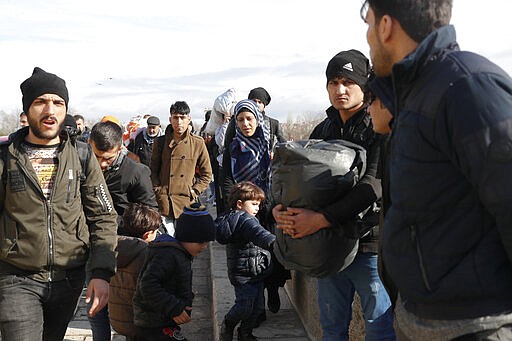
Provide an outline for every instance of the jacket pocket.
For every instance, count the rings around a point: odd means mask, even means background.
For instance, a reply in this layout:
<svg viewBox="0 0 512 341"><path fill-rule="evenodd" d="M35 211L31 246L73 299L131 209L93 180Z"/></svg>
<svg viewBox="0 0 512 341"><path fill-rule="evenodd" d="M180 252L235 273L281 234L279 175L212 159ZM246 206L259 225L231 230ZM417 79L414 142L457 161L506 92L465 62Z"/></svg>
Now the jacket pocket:
<svg viewBox="0 0 512 341"><path fill-rule="evenodd" d="M423 255L421 251L420 242L418 236L417 229L416 225L412 225L410 226L411 236L411 240L413 244L413 246L416 250L418 258L418 261L423 281L426 288L429 292L432 292L432 289L429 280L424 262Z"/></svg>
<svg viewBox="0 0 512 341"><path fill-rule="evenodd" d="M82 215L78 220L76 224L76 235L77 239L83 243L83 248L88 251L90 241L88 228L87 224L85 224L84 225Z"/></svg>
<svg viewBox="0 0 512 341"><path fill-rule="evenodd" d="M8 257L8 255L15 252L15 248L17 244L18 236L18 229L17 224L14 220L10 219L7 214L2 214L2 227L0 230L1 235L0 236L0 252L3 257Z"/></svg>

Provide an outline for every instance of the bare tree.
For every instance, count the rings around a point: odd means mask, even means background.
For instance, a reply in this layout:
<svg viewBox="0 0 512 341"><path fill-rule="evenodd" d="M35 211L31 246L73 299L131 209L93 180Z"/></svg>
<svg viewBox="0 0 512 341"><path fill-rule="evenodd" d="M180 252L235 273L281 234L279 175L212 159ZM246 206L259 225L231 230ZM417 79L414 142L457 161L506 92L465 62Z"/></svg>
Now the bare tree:
<svg viewBox="0 0 512 341"><path fill-rule="evenodd" d="M287 121L281 124L285 138L288 140L301 140L308 139L315 126L322 120L324 119L324 113L302 113L293 117L289 116Z"/></svg>
<svg viewBox="0 0 512 341"><path fill-rule="evenodd" d="M19 116L22 111L21 109L14 109L9 112L10 113L3 111L5 110L0 111L0 118L1 116L0 125L0 136L5 136L15 131L19 128Z"/></svg>

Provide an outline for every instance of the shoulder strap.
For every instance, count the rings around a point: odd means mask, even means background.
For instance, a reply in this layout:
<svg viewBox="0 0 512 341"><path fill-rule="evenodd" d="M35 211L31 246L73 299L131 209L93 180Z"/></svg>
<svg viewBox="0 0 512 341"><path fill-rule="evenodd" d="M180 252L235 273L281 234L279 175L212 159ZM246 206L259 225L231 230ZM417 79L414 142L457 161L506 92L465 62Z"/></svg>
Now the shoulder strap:
<svg viewBox="0 0 512 341"><path fill-rule="evenodd" d="M7 172L6 168L8 167L8 149L9 143L5 143L0 145L1 153L1 157L3 162L2 175L2 181L4 188L5 188L7 181Z"/></svg>
<svg viewBox="0 0 512 341"><path fill-rule="evenodd" d="M86 179L86 172L88 165L92 152L90 146L86 143L80 141L76 141L75 144L75 148L77 151L78 157L79 157L82 169L80 180L83 183Z"/></svg>
<svg viewBox="0 0 512 341"><path fill-rule="evenodd" d="M160 135L162 136L157 137L156 141L158 144L158 151L159 155L161 155L163 151L165 142L165 135Z"/></svg>

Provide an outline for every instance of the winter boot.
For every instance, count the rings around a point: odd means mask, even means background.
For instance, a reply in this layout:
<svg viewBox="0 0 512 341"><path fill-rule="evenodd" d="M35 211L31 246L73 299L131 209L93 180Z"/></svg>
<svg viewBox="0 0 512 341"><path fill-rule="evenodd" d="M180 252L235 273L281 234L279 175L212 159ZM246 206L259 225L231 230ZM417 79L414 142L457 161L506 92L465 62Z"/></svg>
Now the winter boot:
<svg viewBox="0 0 512 341"><path fill-rule="evenodd" d="M261 324L262 322L266 321L266 313L264 309L258 317L257 316L255 328L258 328Z"/></svg>
<svg viewBox="0 0 512 341"><path fill-rule="evenodd" d="M238 329L238 341L257 341L258 339L252 334L252 330L241 330L240 326Z"/></svg>
<svg viewBox="0 0 512 341"><path fill-rule="evenodd" d="M221 326L220 335L220 341L232 341L233 337L234 329L237 323L230 321L225 318Z"/></svg>
<svg viewBox="0 0 512 341"><path fill-rule="evenodd" d="M278 288L277 286L273 286L271 287L267 287L268 300L267 303L269 311L273 313L277 313L280 309L280 303L281 305Z"/></svg>

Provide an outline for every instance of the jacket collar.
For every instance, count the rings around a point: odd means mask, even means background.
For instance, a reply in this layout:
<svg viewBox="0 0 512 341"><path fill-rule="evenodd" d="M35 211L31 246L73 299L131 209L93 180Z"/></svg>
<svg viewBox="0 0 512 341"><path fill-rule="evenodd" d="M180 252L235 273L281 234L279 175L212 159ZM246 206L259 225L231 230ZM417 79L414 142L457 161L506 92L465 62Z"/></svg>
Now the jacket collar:
<svg viewBox="0 0 512 341"><path fill-rule="evenodd" d="M29 128L28 126L19 129L9 135L8 142L13 144L15 145L19 145L25 138L28 134L29 132ZM65 129L62 129L59 135L60 137L60 148L62 149L64 144L69 141L70 141L70 139L69 135Z"/></svg>
<svg viewBox="0 0 512 341"><path fill-rule="evenodd" d="M366 114L366 112L367 106L365 105L351 117L343 124L343 122L339 113L339 111L332 106L327 109L326 112L328 118L333 122L335 126L339 128L343 128L347 126L349 126L355 122L359 122L359 119Z"/></svg>
<svg viewBox="0 0 512 341"><path fill-rule="evenodd" d="M398 83L404 86L414 81L425 65L439 58L441 55L451 51L460 50L456 41L456 35L454 26L450 25L446 25L429 34L418 46L415 50L408 55L401 61L397 63L393 66L392 72L394 83Z"/></svg>

